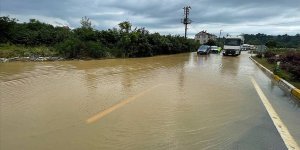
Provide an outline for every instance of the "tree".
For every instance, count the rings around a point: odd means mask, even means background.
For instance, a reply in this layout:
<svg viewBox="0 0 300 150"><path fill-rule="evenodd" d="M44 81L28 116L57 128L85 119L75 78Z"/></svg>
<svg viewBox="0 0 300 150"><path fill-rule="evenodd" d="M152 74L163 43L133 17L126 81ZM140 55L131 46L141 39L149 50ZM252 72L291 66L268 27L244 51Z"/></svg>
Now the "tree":
<svg viewBox="0 0 300 150"><path fill-rule="evenodd" d="M80 40L87 41L96 41L96 32L91 29L93 28L78 28L73 30L75 34Z"/></svg>
<svg viewBox="0 0 300 150"><path fill-rule="evenodd" d="M83 16L80 22L82 26L81 28L88 29L92 29L91 24L92 26L90 19L85 16L84 18Z"/></svg>
<svg viewBox="0 0 300 150"><path fill-rule="evenodd" d="M210 39L209 39L207 43L206 44L206 45L210 45L211 46L216 45L216 42L214 40Z"/></svg>
<svg viewBox="0 0 300 150"><path fill-rule="evenodd" d="M118 24L122 32L124 32L124 29L126 33L130 33L128 32L130 31L132 26L130 22L129 21L126 21L122 22Z"/></svg>
<svg viewBox="0 0 300 150"><path fill-rule="evenodd" d="M70 29L65 27L55 27L52 25L41 22L35 19L31 19L26 23L17 23L15 19L11 19L8 17L0 17L0 28L1 34L0 39L0 43L8 43L33 47L46 46L52 48L55 53L70 58L76 58L91 57L95 58L108 57L141 57L158 55L163 54L170 54L193 51L199 46L198 43L193 40L186 39L178 35L161 35L157 33L152 34L144 28L140 28L136 27L133 31L131 23L127 21L119 23L120 29L97 30L92 28L90 19L84 16L80 22L82 27L74 29Z"/></svg>
<svg viewBox="0 0 300 150"><path fill-rule="evenodd" d="M14 18L12 18L12 19L7 16L2 16L4 17L0 17L0 32L1 34L0 39L0 43L4 43L9 41L11 37L11 33L12 33L17 20Z"/></svg>
<svg viewBox="0 0 300 150"><path fill-rule="evenodd" d="M269 41L266 43L266 45L269 49L270 48L275 48L277 46L277 42L273 40Z"/></svg>

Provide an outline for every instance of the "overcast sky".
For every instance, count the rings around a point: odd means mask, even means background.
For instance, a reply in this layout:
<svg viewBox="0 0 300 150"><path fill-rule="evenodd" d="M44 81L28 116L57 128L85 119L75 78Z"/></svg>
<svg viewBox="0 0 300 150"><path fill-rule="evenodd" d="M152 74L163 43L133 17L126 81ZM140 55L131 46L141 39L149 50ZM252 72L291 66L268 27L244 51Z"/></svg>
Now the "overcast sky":
<svg viewBox="0 0 300 150"><path fill-rule="evenodd" d="M205 30L218 36L222 29L222 36L228 33L234 35L245 33L251 34L262 33L275 35L280 34L285 34L294 35L300 32L300 0L0 0L0 6L1 16L8 16L16 18L21 22L27 22L31 18L37 19L43 22L59 26L66 25L72 28L80 27L80 21L83 16L86 16L92 20L92 25L98 29L105 29L117 27L119 22L126 21L130 21L134 27L144 27L151 32L158 32L162 34L177 34L184 35L184 25L180 23L183 13L183 7L188 5L192 7L190 11L190 18L193 22L189 26L188 33L189 37L193 37L198 32Z"/></svg>

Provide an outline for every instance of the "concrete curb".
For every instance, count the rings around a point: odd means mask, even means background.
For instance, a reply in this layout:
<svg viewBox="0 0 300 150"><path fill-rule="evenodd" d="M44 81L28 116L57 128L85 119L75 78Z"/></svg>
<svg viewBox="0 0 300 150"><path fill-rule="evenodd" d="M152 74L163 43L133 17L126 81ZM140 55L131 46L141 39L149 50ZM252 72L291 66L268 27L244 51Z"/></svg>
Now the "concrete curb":
<svg viewBox="0 0 300 150"><path fill-rule="evenodd" d="M289 93L299 100L300 100L300 90L293 86L293 85L289 83L285 80L276 75L271 71L259 63L251 57L249 57L256 65L264 71L267 75L268 76L276 81L281 88Z"/></svg>

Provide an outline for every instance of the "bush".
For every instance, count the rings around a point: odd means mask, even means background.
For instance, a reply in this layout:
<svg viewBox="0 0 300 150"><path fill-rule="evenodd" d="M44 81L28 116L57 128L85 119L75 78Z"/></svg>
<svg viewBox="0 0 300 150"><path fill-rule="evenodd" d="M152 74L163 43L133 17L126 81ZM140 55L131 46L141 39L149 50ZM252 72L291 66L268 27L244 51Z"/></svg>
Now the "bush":
<svg viewBox="0 0 300 150"><path fill-rule="evenodd" d="M290 73L291 73L292 79L295 81L300 81L300 52L289 52L285 54L280 57L280 61L282 62L281 66L281 70L282 69Z"/></svg>
<svg viewBox="0 0 300 150"><path fill-rule="evenodd" d="M89 41L83 44L85 44L85 49L87 50L87 54L86 55L91 57L94 58L98 58L105 57L106 55L106 51L104 47L98 42Z"/></svg>
<svg viewBox="0 0 300 150"><path fill-rule="evenodd" d="M80 52L80 50L84 48L83 45L83 44L79 39L75 38L72 38L68 39L60 43L55 46L58 50L60 53L61 54L68 58L74 58L78 57L78 56Z"/></svg>
<svg viewBox="0 0 300 150"><path fill-rule="evenodd" d="M52 49L47 49L47 47L55 47L56 49L55 53L58 52L65 57L70 58L91 57L95 58L106 57L143 57L164 54L171 54L194 51L199 47L199 43L192 39L187 39L178 35L161 35L157 33L152 34L144 28L130 30L131 24L128 22L124 22L120 23L120 29L115 28L101 31L92 28L91 24L86 16L81 22L82 26L83 27L70 30L68 27L55 27L49 24L43 23L32 18L28 23L18 23L15 19L11 19L8 17L0 17L0 31L4 34L0 38L0 44L7 43L11 43L17 45L24 45L21 50L17 49L10 51L5 50L0 52L1 56L9 57L19 55L31 55L32 51L38 55L45 56L52 53ZM42 46L46 46L46 48L38 49L27 49L27 47L40 47Z"/></svg>
<svg viewBox="0 0 300 150"><path fill-rule="evenodd" d="M299 62L300 60L300 52L295 52L291 51L289 52L288 52L283 55L282 54L280 58L282 62Z"/></svg>
<svg viewBox="0 0 300 150"><path fill-rule="evenodd" d="M62 55L63 55L68 58L75 58L86 57L99 58L106 57L107 53L107 48L104 47L100 42L90 41L84 41L80 40L77 38L70 38L56 45L56 47Z"/></svg>
<svg viewBox="0 0 300 150"><path fill-rule="evenodd" d="M267 58L267 61L272 64L276 63L279 59L274 56L272 57Z"/></svg>
<svg viewBox="0 0 300 150"><path fill-rule="evenodd" d="M260 52L258 53L257 53L256 57L258 58L262 58L262 53Z"/></svg>
<svg viewBox="0 0 300 150"><path fill-rule="evenodd" d="M292 77L294 81L300 81L300 66L298 65L299 66L295 66L291 67L290 73L292 74Z"/></svg>
<svg viewBox="0 0 300 150"><path fill-rule="evenodd" d="M268 58L273 57L277 54L271 51L266 51L264 54L265 58Z"/></svg>
<svg viewBox="0 0 300 150"><path fill-rule="evenodd" d="M296 81L300 81L300 64L296 65L294 65L290 63L285 63L281 65L281 69L284 70L285 70L291 74L291 76L292 80Z"/></svg>

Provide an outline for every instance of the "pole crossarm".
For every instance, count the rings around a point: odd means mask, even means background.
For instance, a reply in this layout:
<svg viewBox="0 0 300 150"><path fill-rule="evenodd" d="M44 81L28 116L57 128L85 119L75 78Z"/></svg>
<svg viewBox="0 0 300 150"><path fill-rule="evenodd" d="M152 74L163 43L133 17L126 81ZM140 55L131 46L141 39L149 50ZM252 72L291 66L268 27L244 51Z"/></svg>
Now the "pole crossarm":
<svg viewBox="0 0 300 150"><path fill-rule="evenodd" d="M182 22L185 26L185 39L187 35L187 25L192 23L192 21L193 20L189 19L189 15L191 7L189 6L187 6L183 8L184 10L184 17L181 21L181 24Z"/></svg>

